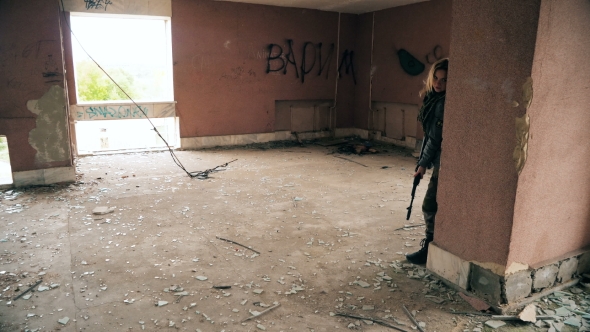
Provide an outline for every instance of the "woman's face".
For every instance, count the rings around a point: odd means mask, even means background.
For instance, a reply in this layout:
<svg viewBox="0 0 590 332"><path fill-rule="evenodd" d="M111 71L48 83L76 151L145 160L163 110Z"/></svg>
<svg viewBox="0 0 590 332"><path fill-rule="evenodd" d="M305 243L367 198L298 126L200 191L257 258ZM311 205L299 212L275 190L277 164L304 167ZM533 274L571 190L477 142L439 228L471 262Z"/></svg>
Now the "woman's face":
<svg viewBox="0 0 590 332"><path fill-rule="evenodd" d="M439 69L435 71L433 79L433 87L434 91L438 93L446 91L447 75L447 71L442 69Z"/></svg>

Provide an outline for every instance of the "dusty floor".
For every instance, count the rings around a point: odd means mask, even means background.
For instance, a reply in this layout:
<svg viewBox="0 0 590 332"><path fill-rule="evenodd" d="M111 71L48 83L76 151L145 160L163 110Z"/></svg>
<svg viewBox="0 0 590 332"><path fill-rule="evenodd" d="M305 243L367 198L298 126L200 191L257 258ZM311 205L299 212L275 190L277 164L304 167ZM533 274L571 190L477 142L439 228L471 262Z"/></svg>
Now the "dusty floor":
<svg viewBox="0 0 590 332"><path fill-rule="evenodd" d="M79 181L75 184L21 189L3 192L0 211L0 331L124 331L128 330L167 331L333 331L353 329L365 331L395 331L390 328L355 319L333 316L332 312L377 318L408 331L415 329L402 310L403 304L424 324L426 331L477 331L486 317L458 315L451 311L474 311L468 304L421 268L405 263L403 254L418 249L424 227L395 230L406 225L421 223L420 206L428 178L420 185L411 221L405 221L415 160L407 151L391 146L378 146L379 153L365 156L334 154L338 147L261 145L257 147L176 152L189 171L203 170L237 159L222 171L211 174L208 180L189 179L173 162L166 152L85 157L78 160ZM39 280L51 289L40 292L36 286L30 298L12 299ZM497 331L548 331L525 324L510 324ZM98 206L114 207L114 213L93 216L92 210ZM262 312L276 303L280 306L252 320L242 323L253 312ZM218 239L232 240L253 250ZM215 290L214 286L232 286ZM335 156L347 158L362 165Z"/></svg>

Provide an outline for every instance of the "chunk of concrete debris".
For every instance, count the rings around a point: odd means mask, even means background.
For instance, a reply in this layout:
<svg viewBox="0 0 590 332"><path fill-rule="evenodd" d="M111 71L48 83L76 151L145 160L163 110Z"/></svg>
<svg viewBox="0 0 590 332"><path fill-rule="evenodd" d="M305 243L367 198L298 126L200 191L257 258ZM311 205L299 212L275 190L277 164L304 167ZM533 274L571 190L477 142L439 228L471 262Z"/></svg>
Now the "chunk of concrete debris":
<svg viewBox="0 0 590 332"><path fill-rule="evenodd" d="M258 294L258 295L263 293L263 290L261 289L256 289L252 291L253 293Z"/></svg>
<svg viewBox="0 0 590 332"><path fill-rule="evenodd" d="M93 214L98 215L102 215L114 212L114 208L104 207L106 206L100 206L93 209Z"/></svg>
<svg viewBox="0 0 590 332"><path fill-rule="evenodd" d="M50 287L52 289L58 288L60 285L61 284L53 283L55 284L51 284Z"/></svg>
<svg viewBox="0 0 590 332"><path fill-rule="evenodd" d="M437 304L441 304L445 302L445 299L439 298L441 297L431 296L427 295L426 298L431 301Z"/></svg>
<svg viewBox="0 0 590 332"><path fill-rule="evenodd" d="M529 322L534 323L537 321L536 316L536 308L535 304L532 303L528 305L517 315L519 319L525 322Z"/></svg>
<svg viewBox="0 0 590 332"><path fill-rule="evenodd" d="M158 307L161 307L166 305L169 303L166 301L158 301L157 304Z"/></svg>
<svg viewBox="0 0 590 332"><path fill-rule="evenodd" d="M175 322L171 321L169 321L169 326L167 327L174 327L175 326Z"/></svg>
<svg viewBox="0 0 590 332"><path fill-rule="evenodd" d="M60 319L59 318L58 323L59 323L63 325L66 325L69 321L70 320L69 317L65 317Z"/></svg>
<svg viewBox="0 0 590 332"><path fill-rule="evenodd" d="M568 316L572 313L566 308L564 307L560 307L555 310L555 314L558 316L562 316L563 317Z"/></svg>
<svg viewBox="0 0 590 332"><path fill-rule="evenodd" d="M265 326L261 325L262 324L257 324L257 328L264 331L266 330Z"/></svg>
<svg viewBox="0 0 590 332"><path fill-rule="evenodd" d="M208 278L204 276L197 276L195 277L197 280L204 281L208 280Z"/></svg>
<svg viewBox="0 0 590 332"><path fill-rule="evenodd" d="M370 284L366 282L360 280L353 282L355 283L361 287L363 288L367 288L370 287Z"/></svg>
<svg viewBox="0 0 590 332"><path fill-rule="evenodd" d="M25 300L26 300L30 299L32 296L32 294L27 294L21 297Z"/></svg>
<svg viewBox="0 0 590 332"><path fill-rule="evenodd" d="M577 318L573 317L571 317L569 318L563 322L564 324L575 327L581 327L581 320Z"/></svg>
<svg viewBox="0 0 590 332"><path fill-rule="evenodd" d="M375 309L376 308L372 305L363 305L362 310L367 311L371 311Z"/></svg>
<svg viewBox="0 0 590 332"><path fill-rule="evenodd" d="M496 329L505 325L506 325L506 323L502 321L492 320L490 320L485 322L485 325L494 329Z"/></svg>
<svg viewBox="0 0 590 332"><path fill-rule="evenodd" d="M39 286L37 290L39 292L41 292L49 290L51 288L44 286Z"/></svg>

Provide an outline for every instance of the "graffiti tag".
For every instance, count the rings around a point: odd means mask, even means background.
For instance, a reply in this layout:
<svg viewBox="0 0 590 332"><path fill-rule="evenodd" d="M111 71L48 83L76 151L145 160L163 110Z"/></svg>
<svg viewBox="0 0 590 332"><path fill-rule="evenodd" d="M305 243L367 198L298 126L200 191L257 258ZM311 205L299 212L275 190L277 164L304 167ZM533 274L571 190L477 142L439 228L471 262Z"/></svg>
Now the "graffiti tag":
<svg viewBox="0 0 590 332"><path fill-rule="evenodd" d="M112 4L112 1L108 0L84 0L86 7L87 10L94 9L103 9L106 11L109 4Z"/></svg>
<svg viewBox="0 0 590 332"><path fill-rule="evenodd" d="M279 44L269 44L267 55L267 64L266 73L277 72L281 72L287 75L288 68L292 66L296 77L304 83L306 75L310 74L317 67L317 76L321 76L325 71L327 80L329 74L329 68L328 64L332 58L336 46L332 43L330 46L328 53L325 57L322 54L322 43L315 44L311 42L304 42L300 59L300 65L298 65L297 58L293 48L293 40L288 39L286 45L284 45L285 50ZM353 57L354 51L345 50L342 55L342 59L337 70L340 76L342 67L344 67L346 74L351 74L356 85L356 82Z"/></svg>
<svg viewBox="0 0 590 332"><path fill-rule="evenodd" d="M89 107L85 107L82 111L77 111L77 118L80 119L88 118L89 119L130 119L128 118L135 119L145 118L149 111L148 107L141 107L141 109L135 106L93 106Z"/></svg>

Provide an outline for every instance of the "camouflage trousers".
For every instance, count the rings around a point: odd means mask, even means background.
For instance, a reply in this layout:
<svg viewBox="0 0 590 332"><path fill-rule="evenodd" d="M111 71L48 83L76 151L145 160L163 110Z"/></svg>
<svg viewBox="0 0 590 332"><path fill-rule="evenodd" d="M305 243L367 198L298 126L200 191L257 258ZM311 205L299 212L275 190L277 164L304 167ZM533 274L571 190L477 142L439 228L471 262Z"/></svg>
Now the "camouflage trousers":
<svg viewBox="0 0 590 332"><path fill-rule="evenodd" d="M438 207L436 198L437 194L438 179L439 173L439 168L435 167L431 176L422 206L422 211L424 216L426 227L425 235L427 240L432 241L434 234L434 230L435 218Z"/></svg>

